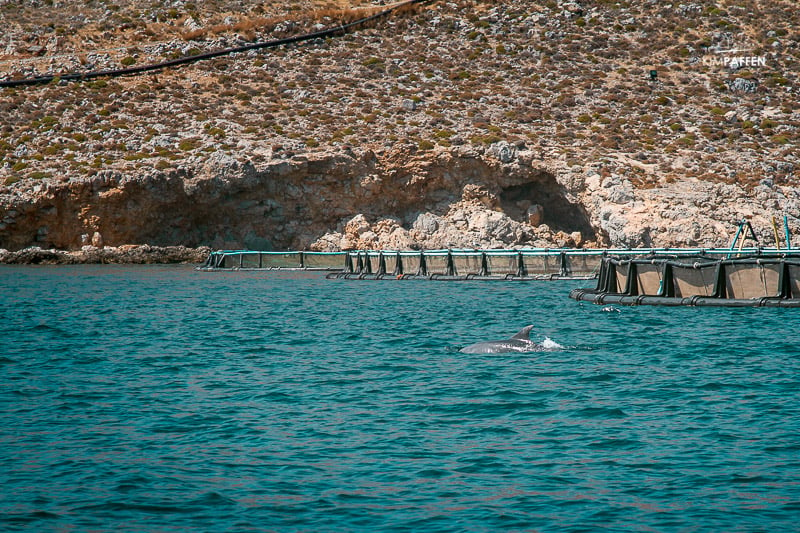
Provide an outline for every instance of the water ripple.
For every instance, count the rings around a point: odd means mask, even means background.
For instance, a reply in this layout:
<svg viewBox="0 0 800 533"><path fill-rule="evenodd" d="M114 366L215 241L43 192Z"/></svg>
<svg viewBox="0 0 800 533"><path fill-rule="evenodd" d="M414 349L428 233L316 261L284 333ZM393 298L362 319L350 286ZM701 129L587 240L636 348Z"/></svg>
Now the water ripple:
<svg viewBox="0 0 800 533"><path fill-rule="evenodd" d="M569 300L565 295L579 283L365 283L325 280L316 275L257 272L208 275L185 267L0 267L0 335L3 345L0 397L0 528L15 530L400 531L794 530L799 505L800 370L794 309L620 308L615 313ZM536 334L566 347L555 352L524 354L459 354L458 346L511 335L530 322L536 325Z"/></svg>

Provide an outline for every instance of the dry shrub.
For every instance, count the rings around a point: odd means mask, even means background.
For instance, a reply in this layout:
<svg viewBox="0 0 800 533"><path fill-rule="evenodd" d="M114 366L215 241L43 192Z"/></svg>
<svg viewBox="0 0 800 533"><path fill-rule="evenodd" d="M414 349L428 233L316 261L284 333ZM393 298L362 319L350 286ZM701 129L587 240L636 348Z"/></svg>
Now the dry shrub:
<svg viewBox="0 0 800 533"><path fill-rule="evenodd" d="M298 22L296 18L287 16L265 17L247 17L233 24L221 24L182 33L181 37L185 40L191 40L206 39L210 36L233 32L241 33L250 38L254 38L256 31L275 26L281 23L289 21ZM374 7L359 8L337 9L327 8L310 11L303 22L308 24L321 23L333 20L338 25L344 25L380 12L384 8ZM417 13L418 6L408 6L412 9L401 8L396 13L401 15Z"/></svg>

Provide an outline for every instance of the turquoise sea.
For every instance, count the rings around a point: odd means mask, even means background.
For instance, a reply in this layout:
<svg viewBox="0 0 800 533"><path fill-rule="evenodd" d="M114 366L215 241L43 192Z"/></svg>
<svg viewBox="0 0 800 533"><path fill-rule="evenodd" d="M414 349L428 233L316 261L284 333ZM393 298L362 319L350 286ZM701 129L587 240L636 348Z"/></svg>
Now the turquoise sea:
<svg viewBox="0 0 800 533"><path fill-rule="evenodd" d="M0 267L0 531L799 531L800 520L800 311L793 309L603 307L569 300L568 290L595 282L458 282L326 280L318 274L267 272L196 272L190 267L59 266ZM531 322L539 340L549 337L564 349L522 354L461 354L457 349L474 342L509 337Z"/></svg>

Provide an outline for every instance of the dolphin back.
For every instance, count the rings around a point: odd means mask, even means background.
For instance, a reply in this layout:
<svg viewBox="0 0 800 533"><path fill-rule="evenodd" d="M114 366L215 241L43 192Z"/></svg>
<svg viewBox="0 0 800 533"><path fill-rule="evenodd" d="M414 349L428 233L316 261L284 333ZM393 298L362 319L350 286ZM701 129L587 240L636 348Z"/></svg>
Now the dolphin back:
<svg viewBox="0 0 800 533"><path fill-rule="evenodd" d="M542 351L542 347L529 340L530 332L534 326L530 325L524 328L512 337L508 339L496 341L480 342L461 349L460 352L465 353L491 353Z"/></svg>

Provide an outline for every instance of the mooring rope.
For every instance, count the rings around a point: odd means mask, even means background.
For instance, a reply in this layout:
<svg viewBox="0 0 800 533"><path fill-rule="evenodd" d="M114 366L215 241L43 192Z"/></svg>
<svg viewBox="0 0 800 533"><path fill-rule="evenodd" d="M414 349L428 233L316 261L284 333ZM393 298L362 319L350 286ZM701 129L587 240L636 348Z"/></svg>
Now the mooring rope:
<svg viewBox="0 0 800 533"><path fill-rule="evenodd" d="M260 49L276 48L280 46L345 34L348 30L387 16L392 13L406 6L417 4L429 3L435 0L406 0L377 13L336 27L291 37L208 52L153 64L125 68L85 72L73 72L56 75L50 75L13 80L0 81L0 88L5 88L45 84L50 83L57 79L67 81L79 81L102 77L116 77L139 74L206 60L236 53Z"/></svg>

